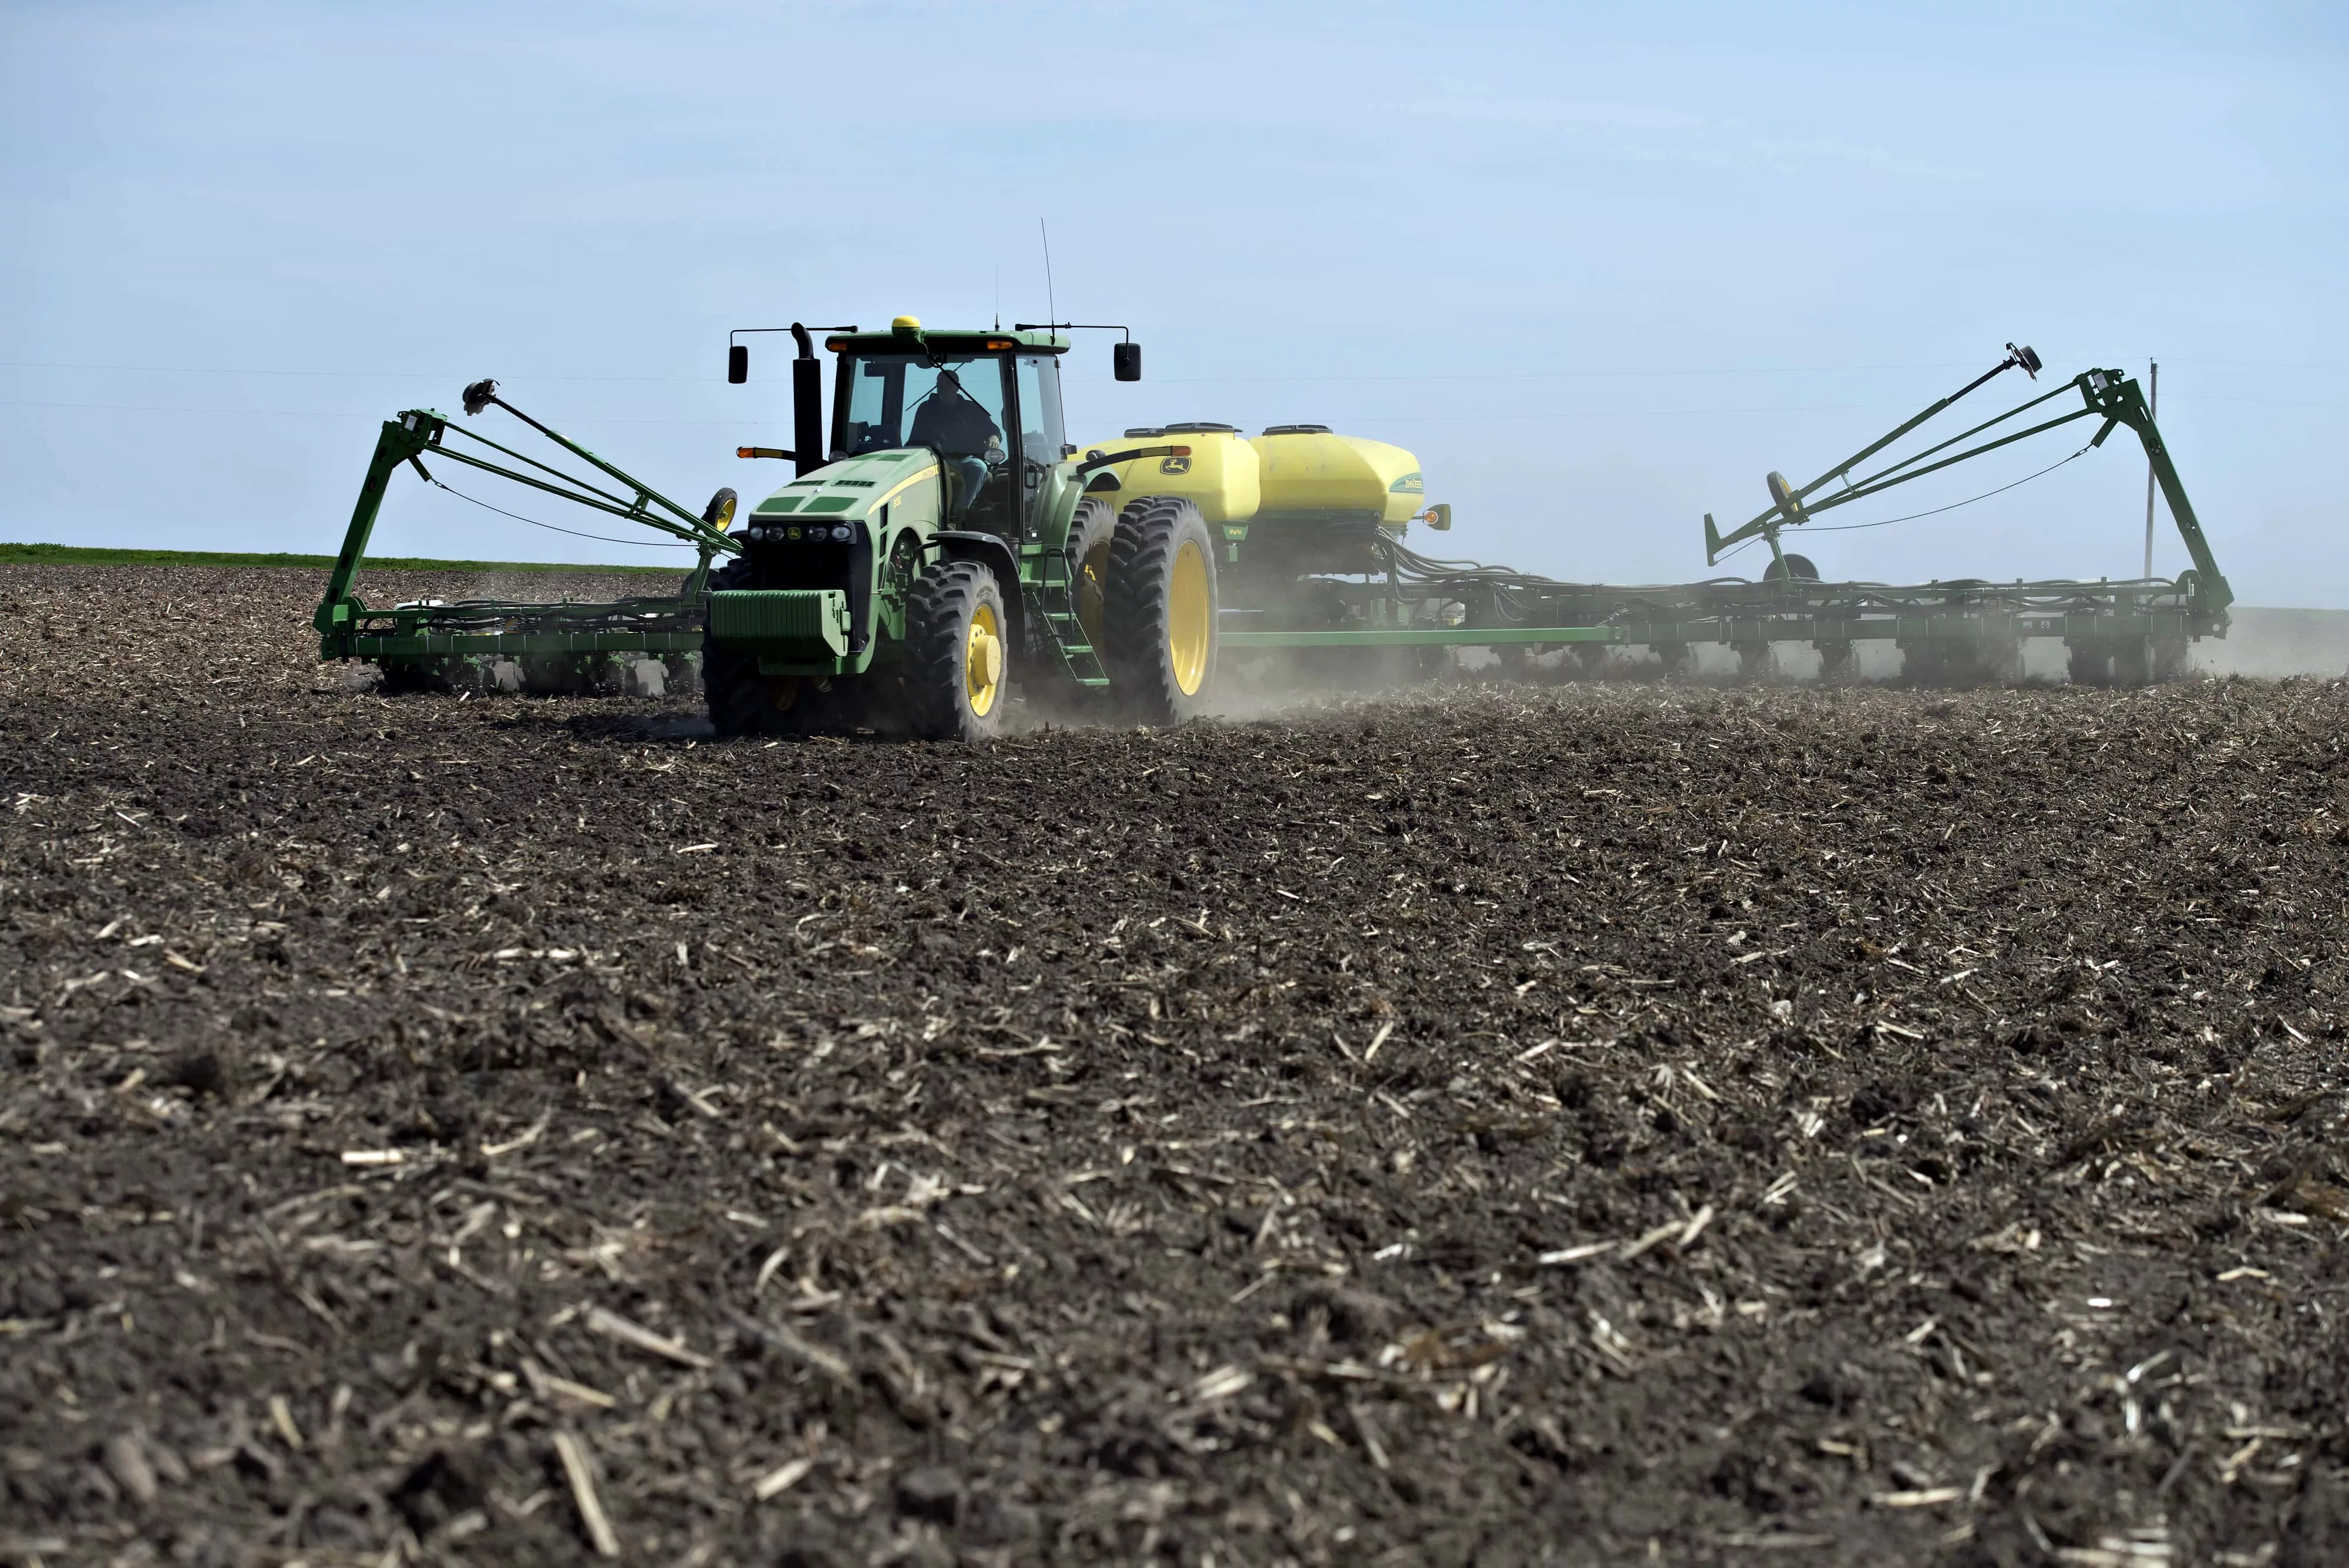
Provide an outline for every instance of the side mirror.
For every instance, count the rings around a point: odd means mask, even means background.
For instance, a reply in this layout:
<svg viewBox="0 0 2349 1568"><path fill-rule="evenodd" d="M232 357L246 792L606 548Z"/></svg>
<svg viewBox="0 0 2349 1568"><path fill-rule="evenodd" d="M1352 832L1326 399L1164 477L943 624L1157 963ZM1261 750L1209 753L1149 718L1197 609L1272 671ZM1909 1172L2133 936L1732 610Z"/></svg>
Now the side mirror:
<svg viewBox="0 0 2349 1568"><path fill-rule="evenodd" d="M747 345L730 345L728 358L728 381L732 384L744 384L748 379L749 357Z"/></svg>
<svg viewBox="0 0 2349 1568"><path fill-rule="evenodd" d="M1116 380L1127 382L1137 381L1142 379L1141 345L1127 341L1113 345L1113 376Z"/></svg>
<svg viewBox="0 0 2349 1568"><path fill-rule="evenodd" d="M1439 503L1432 505L1420 517L1432 531L1449 531L1452 527L1452 509L1449 504Z"/></svg>

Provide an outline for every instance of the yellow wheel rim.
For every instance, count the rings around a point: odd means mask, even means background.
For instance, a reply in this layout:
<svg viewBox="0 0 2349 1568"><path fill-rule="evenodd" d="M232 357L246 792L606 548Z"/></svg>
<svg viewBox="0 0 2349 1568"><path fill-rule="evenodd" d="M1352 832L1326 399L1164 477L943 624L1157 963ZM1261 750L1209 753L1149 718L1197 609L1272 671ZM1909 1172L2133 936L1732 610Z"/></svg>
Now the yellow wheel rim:
<svg viewBox="0 0 2349 1568"><path fill-rule="evenodd" d="M967 698L972 714L983 718L989 714L1000 695L1004 664L1004 649L995 607L982 603L974 609L968 628L965 664Z"/></svg>
<svg viewBox="0 0 2349 1568"><path fill-rule="evenodd" d="M1212 597L1206 556L1196 542L1186 541L1180 547L1173 566L1168 593L1167 650L1174 681L1184 696L1196 696L1206 678L1212 637Z"/></svg>
<svg viewBox="0 0 2349 1568"><path fill-rule="evenodd" d="M1098 650L1102 645L1106 580L1108 576L1111 541L1106 535L1100 538L1078 563L1074 587L1075 614L1088 644Z"/></svg>

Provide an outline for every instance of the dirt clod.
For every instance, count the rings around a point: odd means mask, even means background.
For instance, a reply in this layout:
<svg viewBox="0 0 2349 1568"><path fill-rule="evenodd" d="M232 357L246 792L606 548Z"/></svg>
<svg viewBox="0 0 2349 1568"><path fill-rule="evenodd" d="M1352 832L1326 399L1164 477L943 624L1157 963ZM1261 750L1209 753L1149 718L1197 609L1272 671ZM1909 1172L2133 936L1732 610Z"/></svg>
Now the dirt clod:
<svg viewBox="0 0 2349 1568"><path fill-rule="evenodd" d="M948 1525L956 1523L962 1512L963 1492L961 1481L950 1471L937 1467L925 1467L912 1470L898 1480L895 1494L898 1510L907 1516Z"/></svg>

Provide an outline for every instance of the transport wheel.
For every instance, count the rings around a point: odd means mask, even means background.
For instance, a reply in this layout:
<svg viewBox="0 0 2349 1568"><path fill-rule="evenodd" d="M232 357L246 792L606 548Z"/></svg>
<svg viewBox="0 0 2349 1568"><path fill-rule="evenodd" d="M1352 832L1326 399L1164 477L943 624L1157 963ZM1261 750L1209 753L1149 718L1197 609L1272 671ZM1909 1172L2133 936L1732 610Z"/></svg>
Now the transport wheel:
<svg viewBox="0 0 2349 1568"><path fill-rule="evenodd" d="M1607 644L1595 642L1575 644L1574 659L1578 679L1596 681L1606 678L1610 660Z"/></svg>
<svg viewBox="0 0 2349 1568"><path fill-rule="evenodd" d="M1835 682L1851 680L1856 670L1856 649L1850 641L1823 641L1816 644L1820 660L1819 676L1822 681Z"/></svg>
<svg viewBox="0 0 2349 1568"><path fill-rule="evenodd" d="M2151 649L2151 678L2157 684L2180 680L2187 672L2189 658L2189 644L2183 639L2162 639L2154 640Z"/></svg>
<svg viewBox="0 0 2349 1568"><path fill-rule="evenodd" d="M1119 516L1112 546L1106 592L1103 655L1119 703L1146 723L1176 723L1195 716L1203 708L1213 681L1217 647L1218 586L1213 537L1195 504L1181 497L1154 496L1133 501Z"/></svg>
<svg viewBox="0 0 2349 1568"><path fill-rule="evenodd" d="M1903 679L1909 686L1923 687L1938 686L1947 683L1949 673L1946 661L1940 650L1930 645L1912 645L1903 649Z"/></svg>
<svg viewBox="0 0 2349 1568"><path fill-rule="evenodd" d="M917 581L908 603L904 705L914 735L926 739L984 742L1000 734L1007 705L1010 657L1008 618L1001 587L991 569L974 560L944 559L930 566Z"/></svg>
<svg viewBox="0 0 2349 1568"><path fill-rule="evenodd" d="M1783 570L1779 560L1775 556L1764 568L1763 580L1766 582L1785 579L1814 582L1820 581L1818 570L1807 556L1794 553L1789 553L1785 556Z"/></svg>
<svg viewBox="0 0 2349 1568"><path fill-rule="evenodd" d="M2124 638L2113 646L2111 660L2113 684L2122 686L2139 686L2147 684L2153 679L2154 659L2150 639L2143 637Z"/></svg>
<svg viewBox="0 0 2349 1568"><path fill-rule="evenodd" d="M1673 680L1684 678L1691 672L1692 663L1691 649L1687 643L1671 642L1654 644L1664 678Z"/></svg>
<svg viewBox="0 0 2349 1568"><path fill-rule="evenodd" d="M1776 671L1771 645L1767 643L1741 644L1737 649L1741 678L1749 680L1765 679Z"/></svg>

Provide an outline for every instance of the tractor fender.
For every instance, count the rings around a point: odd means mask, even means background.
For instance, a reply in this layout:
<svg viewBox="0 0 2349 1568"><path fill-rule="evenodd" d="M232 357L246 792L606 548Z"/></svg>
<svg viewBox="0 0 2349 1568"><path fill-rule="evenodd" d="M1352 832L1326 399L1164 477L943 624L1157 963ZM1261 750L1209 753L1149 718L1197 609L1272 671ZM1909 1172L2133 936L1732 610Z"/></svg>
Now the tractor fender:
<svg viewBox="0 0 2349 1568"><path fill-rule="evenodd" d="M1016 555L1006 541L995 535L978 531L941 530L931 534L926 544L938 550L945 558L975 560L988 566L998 577L1009 619L1009 645L1014 650L1027 649L1026 609Z"/></svg>

